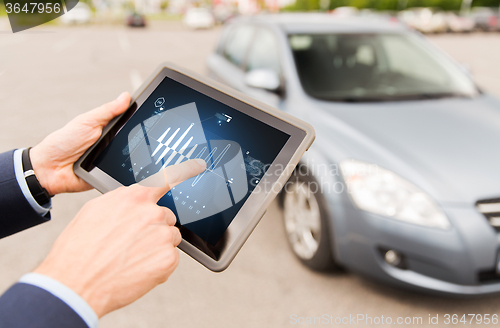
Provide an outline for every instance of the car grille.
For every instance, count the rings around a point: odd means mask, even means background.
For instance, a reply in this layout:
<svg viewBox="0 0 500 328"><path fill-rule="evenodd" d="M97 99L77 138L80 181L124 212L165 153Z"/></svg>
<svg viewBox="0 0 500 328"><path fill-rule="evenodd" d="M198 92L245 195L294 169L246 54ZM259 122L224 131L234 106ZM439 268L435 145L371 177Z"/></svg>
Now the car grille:
<svg viewBox="0 0 500 328"><path fill-rule="evenodd" d="M500 232L500 198L496 199L478 201L476 204L477 209L486 217L492 227L498 232Z"/></svg>

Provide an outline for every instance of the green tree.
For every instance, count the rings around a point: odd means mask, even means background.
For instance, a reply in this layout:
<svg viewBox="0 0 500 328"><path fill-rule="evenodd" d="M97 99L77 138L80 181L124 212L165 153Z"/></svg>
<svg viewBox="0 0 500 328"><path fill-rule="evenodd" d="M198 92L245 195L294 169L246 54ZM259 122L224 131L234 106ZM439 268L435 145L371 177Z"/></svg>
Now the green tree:
<svg viewBox="0 0 500 328"><path fill-rule="evenodd" d="M330 4L329 9L334 9L343 6L352 6L358 8L358 9L369 8L380 10L397 10L403 8L398 8L399 0L330 0ZM406 0L406 8L415 7L431 7L440 8L444 10L452 10L457 11L461 9L462 0ZM284 11L318 11L320 8L320 0L297 0L294 4L284 8ZM500 0L473 0L472 6L500 7Z"/></svg>

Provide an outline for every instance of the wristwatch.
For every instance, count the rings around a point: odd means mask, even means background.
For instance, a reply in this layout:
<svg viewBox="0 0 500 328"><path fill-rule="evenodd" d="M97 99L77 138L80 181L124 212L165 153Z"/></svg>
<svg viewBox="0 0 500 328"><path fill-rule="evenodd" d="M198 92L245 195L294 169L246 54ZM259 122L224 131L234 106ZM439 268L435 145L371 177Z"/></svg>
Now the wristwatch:
<svg viewBox="0 0 500 328"><path fill-rule="evenodd" d="M43 188L36 177L30 158L29 154L31 147L30 148L23 150L22 157L22 163L25 180L27 184L28 188L36 202L40 205L43 206L50 202L51 196L44 187Z"/></svg>

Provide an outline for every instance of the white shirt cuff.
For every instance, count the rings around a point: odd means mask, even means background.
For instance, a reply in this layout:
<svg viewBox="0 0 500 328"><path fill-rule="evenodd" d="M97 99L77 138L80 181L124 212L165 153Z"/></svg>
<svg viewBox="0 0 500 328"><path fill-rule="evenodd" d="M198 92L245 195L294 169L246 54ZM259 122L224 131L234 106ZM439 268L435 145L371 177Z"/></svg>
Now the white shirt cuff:
<svg viewBox="0 0 500 328"><path fill-rule="evenodd" d="M25 179L24 174L22 163L22 155L24 148L15 150L13 155L14 159L14 167L16 179L19 185L24 196L31 206L36 212L42 216L44 216L51 210L52 204L52 200L47 204L43 206L39 205L34 198L31 193L28 187Z"/></svg>
<svg viewBox="0 0 500 328"><path fill-rule="evenodd" d="M34 273L29 273L22 276L18 282L22 283L34 285L47 291L60 299L75 311L79 315L89 328L98 328L98 317L92 308L88 305L84 299L71 289L58 281L42 274Z"/></svg>

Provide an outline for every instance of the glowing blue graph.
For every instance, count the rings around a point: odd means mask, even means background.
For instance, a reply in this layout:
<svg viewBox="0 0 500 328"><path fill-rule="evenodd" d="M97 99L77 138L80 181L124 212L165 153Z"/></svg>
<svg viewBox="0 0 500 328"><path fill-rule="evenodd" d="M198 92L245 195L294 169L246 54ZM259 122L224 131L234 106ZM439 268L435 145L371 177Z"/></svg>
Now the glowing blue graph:
<svg viewBox="0 0 500 328"><path fill-rule="evenodd" d="M198 145L194 145L186 155L182 155L186 150L192 141L194 137L190 137L188 141L181 147L178 152L177 149L188 133L194 125L192 122L189 127L174 144L170 146L173 140L180 130L179 128L171 135L164 144L163 141L171 129L170 127L157 139L158 145L152 154L151 157L155 156L161 148L165 147L165 148L154 164L156 165L167 155L170 150L172 150L171 154L165 162L162 167L165 168L173 159L176 155L180 155L174 164L179 164L185 159L191 159L191 157Z"/></svg>
<svg viewBox="0 0 500 328"><path fill-rule="evenodd" d="M205 135L195 103L191 103L166 110L149 118L132 129L129 135L129 147L128 151L131 164L131 169L137 182L168 166L178 164L188 159L203 158L207 164L207 169L201 174L173 188L167 195L172 197L180 223L185 224L205 218L220 212L232 206L242 200L248 192L248 182L241 147L235 141L222 140L215 134L209 133L209 140ZM214 116L214 124L219 120Z"/></svg>

